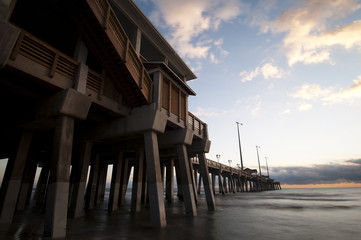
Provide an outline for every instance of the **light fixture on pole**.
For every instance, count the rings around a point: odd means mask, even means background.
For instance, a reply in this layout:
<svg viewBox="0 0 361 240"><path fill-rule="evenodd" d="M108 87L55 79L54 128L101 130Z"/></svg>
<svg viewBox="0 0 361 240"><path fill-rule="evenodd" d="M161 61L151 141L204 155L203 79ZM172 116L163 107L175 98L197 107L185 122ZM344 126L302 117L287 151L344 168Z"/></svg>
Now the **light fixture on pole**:
<svg viewBox="0 0 361 240"><path fill-rule="evenodd" d="M269 174L268 161L267 162L268 157L265 157L267 170L268 176L269 179Z"/></svg>
<svg viewBox="0 0 361 240"><path fill-rule="evenodd" d="M262 175L261 172L261 168L260 164L259 155L258 148L259 150L260 146L256 146L257 155L259 168L259 175L261 176Z"/></svg>
<svg viewBox="0 0 361 240"><path fill-rule="evenodd" d="M241 144L240 136L239 125L243 125L243 123L236 122L237 126L238 134L239 145L240 157L241 166L241 170L243 170L243 161L242 157Z"/></svg>
<svg viewBox="0 0 361 240"><path fill-rule="evenodd" d="M217 158L219 164L220 154L216 154L216 158Z"/></svg>

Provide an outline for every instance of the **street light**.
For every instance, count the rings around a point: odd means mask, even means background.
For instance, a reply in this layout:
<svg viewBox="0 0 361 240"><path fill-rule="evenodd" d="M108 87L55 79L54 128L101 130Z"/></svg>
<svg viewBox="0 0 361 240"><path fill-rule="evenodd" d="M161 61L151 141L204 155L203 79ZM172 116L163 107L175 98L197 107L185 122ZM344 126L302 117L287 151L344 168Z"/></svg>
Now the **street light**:
<svg viewBox="0 0 361 240"><path fill-rule="evenodd" d="M262 175L261 172L261 168L260 164L259 155L258 148L259 150L260 146L256 146L257 155L259 168L260 176Z"/></svg>
<svg viewBox="0 0 361 240"><path fill-rule="evenodd" d="M217 158L219 164L220 154L216 154L216 158Z"/></svg>
<svg viewBox="0 0 361 240"><path fill-rule="evenodd" d="M243 125L243 123L236 122L237 126L238 134L239 145L240 157L241 166L241 170L243 170L243 161L242 157L241 144L240 136L239 125Z"/></svg>
<svg viewBox="0 0 361 240"><path fill-rule="evenodd" d="M228 160L229 164L230 168L231 166L232 160Z"/></svg>
<svg viewBox="0 0 361 240"><path fill-rule="evenodd" d="M265 157L267 170L268 176L269 179L269 174L268 161L267 162L268 157Z"/></svg>

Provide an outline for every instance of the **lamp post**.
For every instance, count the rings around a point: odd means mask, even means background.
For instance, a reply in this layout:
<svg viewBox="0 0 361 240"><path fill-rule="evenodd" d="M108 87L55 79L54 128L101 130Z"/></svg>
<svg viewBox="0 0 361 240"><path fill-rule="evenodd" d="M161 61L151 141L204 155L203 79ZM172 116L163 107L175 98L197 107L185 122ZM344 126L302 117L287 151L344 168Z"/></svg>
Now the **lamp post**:
<svg viewBox="0 0 361 240"><path fill-rule="evenodd" d="M267 162L268 157L265 157L267 170L268 176L269 179L269 174L268 161Z"/></svg>
<svg viewBox="0 0 361 240"><path fill-rule="evenodd" d="M259 150L260 146L256 146L257 155L259 168L260 175L259 173L260 177L262 175L261 172L261 168L260 164L259 155L258 148Z"/></svg>
<svg viewBox="0 0 361 240"><path fill-rule="evenodd" d="M219 164L220 154L216 154L216 158L217 158Z"/></svg>
<svg viewBox="0 0 361 240"><path fill-rule="evenodd" d="M241 144L240 136L239 125L243 125L243 123L236 122L237 126L238 134L239 145L240 157L241 166L241 170L243 170L243 161L242 157Z"/></svg>
<svg viewBox="0 0 361 240"><path fill-rule="evenodd" d="M230 168L231 166L232 160L228 160L229 164Z"/></svg>

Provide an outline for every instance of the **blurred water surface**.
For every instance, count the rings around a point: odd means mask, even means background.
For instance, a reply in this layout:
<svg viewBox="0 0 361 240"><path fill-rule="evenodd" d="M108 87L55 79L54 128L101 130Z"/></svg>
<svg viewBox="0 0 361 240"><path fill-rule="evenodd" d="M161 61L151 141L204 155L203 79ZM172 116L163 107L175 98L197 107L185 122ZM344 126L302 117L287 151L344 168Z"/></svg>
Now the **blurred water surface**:
<svg viewBox="0 0 361 240"><path fill-rule="evenodd" d="M183 239L190 240L195 239L200 240L204 239L211 240L246 239L273 239L277 240L310 239L324 240L337 239L357 240L361 239L361 188L346 188L342 189L286 189L275 191L248 193L241 193L222 195L216 194L217 211L208 212L204 194L200 194L200 203L197 209L198 217L186 216L183 202L176 199L172 205L166 204L167 218L167 227L162 229L150 227L149 209L143 208L141 212L134 214L130 213L130 199L128 193L127 204L113 214L108 214L106 208L107 202L88 212L81 218L68 220L67 239L107 240L116 239L132 239L136 240L149 239L157 239L172 240ZM2 237L6 239L48 239L42 237L43 227L43 213L29 209L29 214L17 215L14 222Z"/></svg>

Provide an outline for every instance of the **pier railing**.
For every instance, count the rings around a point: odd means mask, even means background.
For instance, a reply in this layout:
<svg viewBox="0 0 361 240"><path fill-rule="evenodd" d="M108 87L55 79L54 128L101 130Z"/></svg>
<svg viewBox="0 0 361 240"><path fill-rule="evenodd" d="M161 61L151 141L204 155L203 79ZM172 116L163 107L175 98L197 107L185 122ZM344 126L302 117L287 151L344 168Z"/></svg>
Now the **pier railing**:
<svg viewBox="0 0 361 240"><path fill-rule="evenodd" d="M140 58L137 54L116 16L107 0L87 0L86 2L94 14L99 23L102 25L105 32L120 58L123 62L133 79L148 102L151 102L152 100L153 83L149 75L146 71L142 63Z"/></svg>
<svg viewBox="0 0 361 240"><path fill-rule="evenodd" d="M244 177L250 178L261 177L257 175L253 175L250 173L246 171L242 170L238 168L234 168L230 166L214 161L209 159L207 159L207 165L210 171L213 169L217 169L215 170L220 171L228 172L232 174L238 175ZM194 157L191 159L193 164L198 165L199 163L199 159L196 157Z"/></svg>
<svg viewBox="0 0 361 240"><path fill-rule="evenodd" d="M205 123L203 122L198 118L194 115L192 113L188 112L188 123L191 129L198 135L203 136L204 125Z"/></svg>
<svg viewBox="0 0 361 240"><path fill-rule="evenodd" d="M15 60L19 54L49 69L48 77L53 78L56 72L62 75L73 80L75 79L78 69L78 62L61 52L55 48L42 41L24 30L21 30L18 40L13 50L11 57L12 60Z"/></svg>

